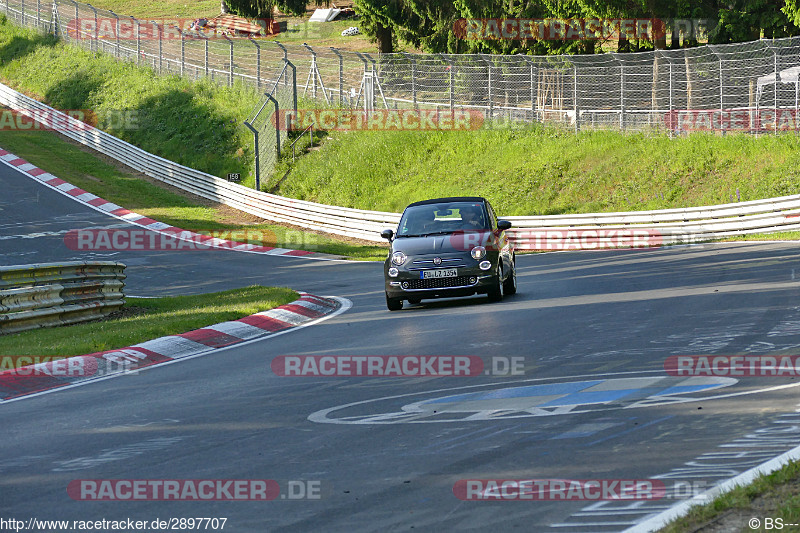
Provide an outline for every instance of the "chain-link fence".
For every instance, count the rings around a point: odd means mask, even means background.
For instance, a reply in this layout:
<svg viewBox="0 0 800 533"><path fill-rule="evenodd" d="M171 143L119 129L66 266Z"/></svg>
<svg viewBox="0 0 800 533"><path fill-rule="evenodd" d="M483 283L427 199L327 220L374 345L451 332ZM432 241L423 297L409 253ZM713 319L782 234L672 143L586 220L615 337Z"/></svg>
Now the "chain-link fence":
<svg viewBox="0 0 800 533"><path fill-rule="evenodd" d="M800 37L625 54L530 56L419 54L391 54L375 55L302 45L287 45L268 39L202 33L162 22L142 21L71 0L59 0L46 4L41 0L0 0L0 10L16 23L54 32L69 42L152 67L156 72L177 74L194 79L206 77L229 86L238 81L268 92L287 83L285 65L296 66L296 94L335 106L357 108L479 110L487 119L506 117L524 122L555 123L577 130L599 128L627 131L658 130L674 134L698 130L767 133L798 130L797 120L800 65ZM265 137L258 141L262 151Z"/></svg>
<svg viewBox="0 0 800 533"><path fill-rule="evenodd" d="M261 101L244 124L252 131L254 138L255 168L255 188L260 190L262 177L267 179L274 168L281 154L281 150L287 139L288 134L291 129L291 120L297 113L297 88L295 67L288 61L284 61L283 67L279 72L274 83L265 93Z"/></svg>

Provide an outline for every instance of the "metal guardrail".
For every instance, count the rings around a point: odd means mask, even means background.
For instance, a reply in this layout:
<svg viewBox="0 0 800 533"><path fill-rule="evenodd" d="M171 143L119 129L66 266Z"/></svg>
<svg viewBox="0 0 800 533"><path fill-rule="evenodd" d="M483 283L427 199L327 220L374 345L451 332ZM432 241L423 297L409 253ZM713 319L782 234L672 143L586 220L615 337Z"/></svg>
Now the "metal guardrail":
<svg viewBox="0 0 800 533"><path fill-rule="evenodd" d="M124 304L124 264L116 262L80 262L71 262L5 266L0 268L0 335L42 327L51 327L101 318L118 309Z"/></svg>
<svg viewBox="0 0 800 533"><path fill-rule="evenodd" d="M178 164L147 152L98 129L84 124L37 101L0 84L0 103L16 109L21 113L46 121L43 125L57 130L62 134L121 162L149 176L184 190L274 222L286 223L303 228L376 242L381 242L379 231L398 225L400 214L394 213L346 208L287 198L251 189ZM724 205L636 212L505 217L515 225L510 232L511 238L520 249L526 248L533 232L551 230L633 229L659 232L661 244L702 241L733 235L765 233L800 229L800 194Z"/></svg>

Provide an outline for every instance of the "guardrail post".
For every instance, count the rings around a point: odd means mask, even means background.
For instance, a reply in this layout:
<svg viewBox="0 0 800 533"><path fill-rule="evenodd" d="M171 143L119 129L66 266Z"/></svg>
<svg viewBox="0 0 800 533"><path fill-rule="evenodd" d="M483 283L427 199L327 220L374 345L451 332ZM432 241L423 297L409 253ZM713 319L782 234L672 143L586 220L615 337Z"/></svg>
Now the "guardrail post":
<svg viewBox="0 0 800 533"><path fill-rule="evenodd" d="M259 44L253 39L252 35L248 35L249 39L256 48L257 52L257 72L256 76L257 80L257 88L260 92L261 84L261 50Z"/></svg>
<svg viewBox="0 0 800 533"><path fill-rule="evenodd" d="M230 63L229 76L229 87L232 87L233 83L234 71L234 56L233 41L225 34L222 35L228 40L229 44L229 59Z"/></svg>
<svg viewBox="0 0 800 533"><path fill-rule="evenodd" d="M21 0L21 25L25 26L25 0Z"/></svg>
<svg viewBox="0 0 800 533"><path fill-rule="evenodd" d="M93 41L93 48L89 48L97 51L99 47L99 35L98 20L97 9L90 4L85 4L94 12L94 34L92 39Z"/></svg>
<svg viewBox="0 0 800 533"><path fill-rule="evenodd" d="M329 47L332 51L338 58L339 73L338 78L339 104L342 105L343 103L343 57L341 53L334 47Z"/></svg>
<svg viewBox="0 0 800 533"><path fill-rule="evenodd" d="M119 59L120 53L120 42L119 38L120 28L120 22L119 18L113 11L109 10L110 13L115 17L116 21L116 31L115 29L116 37L116 44L115 57Z"/></svg>
<svg viewBox="0 0 800 533"><path fill-rule="evenodd" d="M37 0L36 13L36 25L37 29L40 28L41 24L41 0Z"/></svg>

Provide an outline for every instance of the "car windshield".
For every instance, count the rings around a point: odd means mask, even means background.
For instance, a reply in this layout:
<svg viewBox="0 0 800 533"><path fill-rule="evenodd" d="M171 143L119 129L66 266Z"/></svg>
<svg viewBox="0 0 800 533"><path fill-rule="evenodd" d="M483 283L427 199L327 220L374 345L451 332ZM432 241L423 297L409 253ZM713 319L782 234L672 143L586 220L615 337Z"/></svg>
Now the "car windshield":
<svg viewBox="0 0 800 533"><path fill-rule="evenodd" d="M476 202L445 202L447 203L427 204L408 207L403 214L397 233L398 237L407 237L437 234L448 234L457 231L482 230L490 229L487 223L488 218L482 203Z"/></svg>

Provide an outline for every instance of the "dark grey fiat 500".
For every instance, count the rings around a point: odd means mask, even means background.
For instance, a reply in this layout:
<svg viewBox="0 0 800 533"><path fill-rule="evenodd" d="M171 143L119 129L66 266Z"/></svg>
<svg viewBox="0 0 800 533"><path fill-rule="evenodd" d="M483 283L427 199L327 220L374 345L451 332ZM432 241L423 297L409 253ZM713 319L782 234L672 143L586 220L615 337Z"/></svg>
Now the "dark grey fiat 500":
<svg viewBox="0 0 800 533"><path fill-rule="evenodd" d="M455 197L428 200L412 203L405 209L396 232L388 228L380 234L391 244L384 270L387 308L392 311L402 309L404 300L416 305L424 299L487 294L491 302L516 292L516 276L514 251L505 233L511 226L510 221L498 220L489 202L482 197Z"/></svg>

